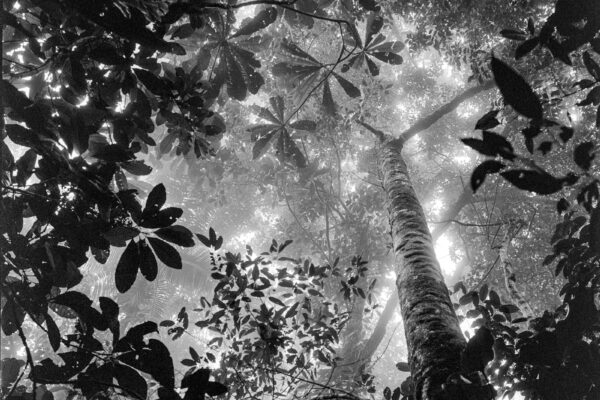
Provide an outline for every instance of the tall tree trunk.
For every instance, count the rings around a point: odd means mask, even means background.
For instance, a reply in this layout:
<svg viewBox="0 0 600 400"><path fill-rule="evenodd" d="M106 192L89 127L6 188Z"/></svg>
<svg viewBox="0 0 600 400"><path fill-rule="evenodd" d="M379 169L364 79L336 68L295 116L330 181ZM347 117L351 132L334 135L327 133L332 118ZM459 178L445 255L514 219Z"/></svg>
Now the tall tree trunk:
<svg viewBox="0 0 600 400"><path fill-rule="evenodd" d="M450 299L439 264L434 253L431 237L421 205L412 186L406 165L401 155L402 141L387 138L382 145L381 165L383 178L383 184L386 194L395 256L397 263L397 288L404 324L409 356L409 362L417 400L435 400L444 398L442 386L451 374L460 371L461 354L466 344Z"/></svg>

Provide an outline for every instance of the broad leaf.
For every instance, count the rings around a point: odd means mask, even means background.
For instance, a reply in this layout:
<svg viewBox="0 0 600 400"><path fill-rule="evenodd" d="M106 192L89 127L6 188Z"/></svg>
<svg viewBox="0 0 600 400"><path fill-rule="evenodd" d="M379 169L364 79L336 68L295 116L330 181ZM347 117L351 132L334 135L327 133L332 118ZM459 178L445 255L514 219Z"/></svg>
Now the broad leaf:
<svg viewBox="0 0 600 400"><path fill-rule="evenodd" d="M491 67L496 83L506 103L511 106L519 113L527 117L537 120L542 119L543 115L541 104L539 99L525 80L511 68L503 62L495 57L492 56Z"/></svg>
<svg viewBox="0 0 600 400"><path fill-rule="evenodd" d="M167 266L176 269L182 269L182 262L181 257L177 250L172 246L163 240L151 237L148 237L148 240L151 246L159 260Z"/></svg>
<svg viewBox="0 0 600 400"><path fill-rule="evenodd" d="M120 258L116 268L115 277L115 281L116 287L119 292L124 293L128 291L136 280L137 275L140 262L140 257L137 243L133 240L131 240Z"/></svg>

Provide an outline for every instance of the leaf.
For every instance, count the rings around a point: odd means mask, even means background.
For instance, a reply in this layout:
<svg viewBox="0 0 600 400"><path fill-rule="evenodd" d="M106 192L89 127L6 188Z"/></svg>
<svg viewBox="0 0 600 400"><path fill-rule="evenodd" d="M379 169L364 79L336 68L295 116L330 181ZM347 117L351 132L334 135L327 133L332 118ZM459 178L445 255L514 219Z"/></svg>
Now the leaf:
<svg viewBox="0 0 600 400"><path fill-rule="evenodd" d="M16 144L27 147L31 147L35 144L39 142L38 136L35 132L20 125L16 124L9 124L5 126L6 132L10 140Z"/></svg>
<svg viewBox="0 0 600 400"><path fill-rule="evenodd" d="M131 240L120 258L116 268L115 277L115 282L117 290L121 293L127 292L132 286L136 279L140 262L140 257L137 243L133 240Z"/></svg>
<svg viewBox="0 0 600 400"><path fill-rule="evenodd" d="M317 125L314 121L306 120L299 120L290 124L290 128L295 129L313 132L316 130Z"/></svg>
<svg viewBox="0 0 600 400"><path fill-rule="evenodd" d="M584 64L587 70L592 77L598 82L600 82L600 66L591 56L588 51L584 51L583 58Z"/></svg>
<svg viewBox="0 0 600 400"><path fill-rule="evenodd" d="M18 171L16 179L17 183L21 186L25 186L27 181L30 177L34 171L35 164L37 159L37 153L32 149L28 149L16 162L16 166Z"/></svg>
<svg viewBox="0 0 600 400"><path fill-rule="evenodd" d="M380 31L383 26L383 17L374 13L370 13L367 19L366 25L365 44L364 43L365 48L369 46L374 35Z"/></svg>
<svg viewBox="0 0 600 400"><path fill-rule="evenodd" d="M234 38L240 36L247 35L251 35L273 23L277 17L277 9L274 7L270 7L261 11L248 21L242 21L246 23L244 23L237 32L229 38Z"/></svg>
<svg viewBox="0 0 600 400"><path fill-rule="evenodd" d="M491 131L483 131L483 140L471 138L461 139L462 142L482 154L490 156L494 156L498 155L509 160L513 160L515 157L512 145L503 137Z"/></svg>
<svg viewBox="0 0 600 400"><path fill-rule="evenodd" d="M147 281L154 281L157 275L158 269L156 258L149 245L146 240L141 240L138 242L139 262L139 267L140 271Z"/></svg>
<svg viewBox="0 0 600 400"><path fill-rule="evenodd" d="M557 192L562 189L565 180L556 178L545 172L529 170L514 169L500 173L503 177L515 186L520 189L531 191L540 194L551 194Z"/></svg>
<svg viewBox="0 0 600 400"><path fill-rule="evenodd" d="M515 59L518 60L520 59L537 47L537 46L540 42L539 38L538 37L534 37L525 41L518 46L515 52Z"/></svg>
<svg viewBox="0 0 600 400"><path fill-rule="evenodd" d="M59 350L61 342L61 337L59 329L53 319L50 315L46 314L45 317L47 333L52 349L56 352Z"/></svg>
<svg viewBox="0 0 600 400"><path fill-rule="evenodd" d="M110 144L99 149L94 153L93 157L94 157L107 162L125 162L130 160L134 158L133 152L130 150L125 148L119 144ZM87 144L87 138L86 141Z"/></svg>
<svg viewBox="0 0 600 400"><path fill-rule="evenodd" d="M19 327L21 327L25 317L25 311L9 297L8 297L2 309L2 316L1 320L2 330L7 337L18 331Z"/></svg>
<svg viewBox="0 0 600 400"><path fill-rule="evenodd" d="M477 130L488 130L493 128L499 125L500 123L496 118L500 110L491 110L481 117L477 122L475 128Z"/></svg>
<svg viewBox="0 0 600 400"><path fill-rule="evenodd" d="M512 304L504 304L506 305L501 305L499 308L500 311L506 314L510 314L519 312L519 308L516 306Z"/></svg>
<svg viewBox="0 0 600 400"><path fill-rule="evenodd" d="M592 251L594 253L598 256L600 256L600 204L597 204L590 216L590 226L589 247Z"/></svg>
<svg viewBox="0 0 600 400"><path fill-rule="evenodd" d="M160 183L153 188L149 194L146 203L143 214L148 215L152 215L158 212L163 205L165 204L166 200L166 190L164 184Z"/></svg>
<svg viewBox="0 0 600 400"><path fill-rule="evenodd" d="M537 120L542 119L543 115L541 104L539 98L533 91L527 82L511 68L503 62L495 57L492 57L491 68L497 85L506 103L511 106L519 113L527 117Z"/></svg>
<svg viewBox="0 0 600 400"><path fill-rule="evenodd" d="M148 237L149 242L159 260L166 265L171 268L178 269L182 269L182 262L181 257L175 248L166 242L162 240L152 237Z"/></svg>
<svg viewBox="0 0 600 400"><path fill-rule="evenodd" d="M188 229L180 225L174 225L167 227L159 229L153 233L166 241L185 247L194 247L193 233Z"/></svg>
<svg viewBox="0 0 600 400"><path fill-rule="evenodd" d="M336 73L331 74L333 75L347 95L352 98L360 97L361 93L359 89L347 80Z"/></svg>
<svg viewBox="0 0 600 400"><path fill-rule="evenodd" d="M494 160L487 160L482 163L476 167L472 174L471 179L471 187L474 193L482 185L485 179L488 174L496 173L503 169L506 166L502 163Z"/></svg>
<svg viewBox="0 0 600 400"><path fill-rule="evenodd" d="M600 103L600 86L596 86L591 90L588 93L585 99L577 103L578 106L584 106L592 104L595 105L599 105Z"/></svg>
<svg viewBox="0 0 600 400"><path fill-rule="evenodd" d="M121 162L121 167L130 173L137 176L144 176L150 174L152 171L152 167L146 165L144 161L140 160L131 160L133 161Z"/></svg>
<svg viewBox="0 0 600 400"><path fill-rule="evenodd" d="M139 224L146 228L161 228L166 227L171 225L175 222L182 216L183 212L182 208L172 207L168 207L151 216L147 216L140 220Z"/></svg>
<svg viewBox="0 0 600 400"><path fill-rule="evenodd" d="M510 29L504 29L500 31L500 34L504 37L508 39L519 41L525 41L527 37L527 33L520 30Z"/></svg>
<svg viewBox="0 0 600 400"><path fill-rule="evenodd" d="M132 68L132 70L135 74L139 81L149 90L154 94L162 98L166 98L171 97L171 90L168 84L166 83L167 81L146 70L137 68Z"/></svg>
<svg viewBox="0 0 600 400"><path fill-rule="evenodd" d="M255 143L253 147L252 154L253 152L253 160L255 160L261 157L268 149L268 145L273 137L277 131L273 131L271 132L265 136L259 138Z"/></svg>
<svg viewBox="0 0 600 400"><path fill-rule="evenodd" d="M576 146L574 150L574 160L577 165L581 168L586 171L590 169L595 156L594 148L595 146L593 142L585 142Z"/></svg>
<svg viewBox="0 0 600 400"><path fill-rule="evenodd" d="M399 362L397 363L396 364L396 368L401 371L404 372L410 372L410 367L408 363L406 362Z"/></svg>
<svg viewBox="0 0 600 400"><path fill-rule="evenodd" d="M381 52L377 51L368 53L380 60L389 64L395 65L399 65L403 63L403 59L400 55L390 52Z"/></svg>
<svg viewBox="0 0 600 400"><path fill-rule="evenodd" d="M121 247L125 247L127 243L126 242L138 236L141 232L136 228L123 226L119 226L113 228L109 231L102 234L108 241L112 246Z"/></svg>
<svg viewBox="0 0 600 400"><path fill-rule="evenodd" d="M137 371L130 367L123 364L115 364L115 377L120 387L127 393L139 399L146 399L148 389L146 381Z"/></svg>

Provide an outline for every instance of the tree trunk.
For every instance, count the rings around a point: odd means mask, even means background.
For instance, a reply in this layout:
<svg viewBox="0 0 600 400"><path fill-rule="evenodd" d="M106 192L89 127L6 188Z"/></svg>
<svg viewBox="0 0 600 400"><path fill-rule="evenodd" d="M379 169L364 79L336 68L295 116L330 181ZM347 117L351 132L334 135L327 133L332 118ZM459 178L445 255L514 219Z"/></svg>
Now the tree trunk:
<svg viewBox="0 0 600 400"><path fill-rule="evenodd" d="M401 155L401 141L387 139L382 145L382 165L383 184L386 194L394 249L397 265L397 288L404 324L408 350L408 357L417 400L435 400L445 398L441 387L450 375L460 371L461 354L466 344L435 254L423 211L411 183L405 163Z"/></svg>

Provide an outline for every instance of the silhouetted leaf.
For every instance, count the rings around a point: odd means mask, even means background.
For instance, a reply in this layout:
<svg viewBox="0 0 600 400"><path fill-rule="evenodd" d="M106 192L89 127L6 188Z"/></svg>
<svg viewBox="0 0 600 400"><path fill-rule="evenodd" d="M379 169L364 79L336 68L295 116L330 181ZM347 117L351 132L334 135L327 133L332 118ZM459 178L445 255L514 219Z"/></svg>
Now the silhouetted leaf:
<svg viewBox="0 0 600 400"><path fill-rule="evenodd" d="M132 286L136 279L140 262L140 257L137 243L133 240L131 240L120 258L115 271L115 282L117 290L121 293L127 292Z"/></svg>
<svg viewBox="0 0 600 400"><path fill-rule="evenodd" d="M511 106L519 113L525 116L539 121L543 116L541 104L538 97L533 91L527 82L511 68L499 59L492 56L491 67L495 80L502 95L506 103Z"/></svg>
<svg viewBox="0 0 600 400"><path fill-rule="evenodd" d="M121 163L121 167L130 173L137 176L142 176L150 174L152 172L152 168L144 163L144 161L138 160L134 160Z"/></svg>
<svg viewBox="0 0 600 400"><path fill-rule="evenodd" d="M125 247L128 241L138 236L140 233L139 229L132 227L120 226L113 228L107 232L103 233L103 235L109 242L112 246L121 247Z"/></svg>
<svg viewBox="0 0 600 400"><path fill-rule="evenodd" d="M515 52L515 59L519 60L519 59L523 57L533 50L540 42L539 38L538 37L534 37L525 41L518 46Z"/></svg>
<svg viewBox="0 0 600 400"><path fill-rule="evenodd" d="M149 228L161 228L166 227L171 225L179 219L183 213L183 211L181 208L173 207L169 207L159 211L159 212L152 215L147 215L139 222L142 227Z"/></svg>
<svg viewBox="0 0 600 400"><path fill-rule="evenodd" d="M583 55L583 58L584 64L587 70L592 77L598 82L600 82L600 65L593 59L589 53L589 52L585 51Z"/></svg>
<svg viewBox="0 0 600 400"><path fill-rule="evenodd" d="M166 242L162 240L148 236L148 240L156 255L160 261L169 267L176 269L182 269L182 262L181 257L175 248Z"/></svg>
<svg viewBox="0 0 600 400"><path fill-rule="evenodd" d="M396 368L401 371L404 372L410 372L410 367L408 363L406 362L399 362L397 363L396 364Z"/></svg>
<svg viewBox="0 0 600 400"><path fill-rule="evenodd" d="M474 193L482 185L485 179L488 174L496 173L503 169L506 166L502 163L494 160L487 160L482 163L476 167L472 174L471 179L471 187Z"/></svg>
<svg viewBox="0 0 600 400"><path fill-rule="evenodd" d="M11 297L8 297L2 309L2 318L1 320L2 330L7 337L18 331L24 320L25 312L19 305L14 302Z"/></svg>
<svg viewBox="0 0 600 400"><path fill-rule="evenodd" d="M141 240L138 242L139 260L139 269L142 274L148 281L152 281L156 278L158 270L156 258L146 240Z"/></svg>
<svg viewBox="0 0 600 400"><path fill-rule="evenodd" d="M146 203L143 214L149 216L157 213L166 201L166 191L164 186L161 182L153 188L149 194Z"/></svg>
<svg viewBox="0 0 600 400"><path fill-rule="evenodd" d="M574 150L574 160L577 165L584 170L589 170L595 157L594 146L595 148L594 142L585 142L576 146Z"/></svg>
<svg viewBox="0 0 600 400"><path fill-rule="evenodd" d="M523 41L527 39L527 33L520 30L510 29L504 29L500 31L500 33L503 37L513 40L519 41Z"/></svg>
<svg viewBox="0 0 600 400"><path fill-rule="evenodd" d="M188 229L180 225L175 225L167 227L158 229L154 233L161 238L169 242L185 247L193 247L194 245L193 236L192 232Z"/></svg>
<svg viewBox="0 0 600 400"><path fill-rule="evenodd" d="M140 399L145 399L147 396L147 391L148 389L146 381L137 371L130 367L123 364L115 364L115 376L120 387L128 394Z"/></svg>
<svg viewBox="0 0 600 400"><path fill-rule="evenodd" d="M354 85L347 80L336 73L331 74L333 75L347 95L352 98L360 97L361 94L359 89Z"/></svg>
<svg viewBox="0 0 600 400"><path fill-rule="evenodd" d="M597 204L590 216L590 227L589 248L598 256L600 256L600 204Z"/></svg>
<svg viewBox="0 0 600 400"><path fill-rule="evenodd" d="M507 171L501 173L502 176L515 186L520 189L531 191L540 194L551 194L561 190L564 185L569 183L574 178L566 179L558 179L547 173L540 171L515 169Z"/></svg>
<svg viewBox="0 0 600 400"><path fill-rule="evenodd" d="M54 320L50 315L46 314L45 317L47 333L52 349L56 352L60 347L61 341L61 337L60 332Z"/></svg>
<svg viewBox="0 0 600 400"><path fill-rule="evenodd" d="M476 124L475 129L484 130L492 129L500 124L500 123L496 118L500 110L491 110L479 119Z"/></svg>
<svg viewBox="0 0 600 400"><path fill-rule="evenodd" d="M577 103L577 105L582 106L591 105L589 104L598 105L600 104L600 86L596 86L591 90L588 93L585 99Z"/></svg>

